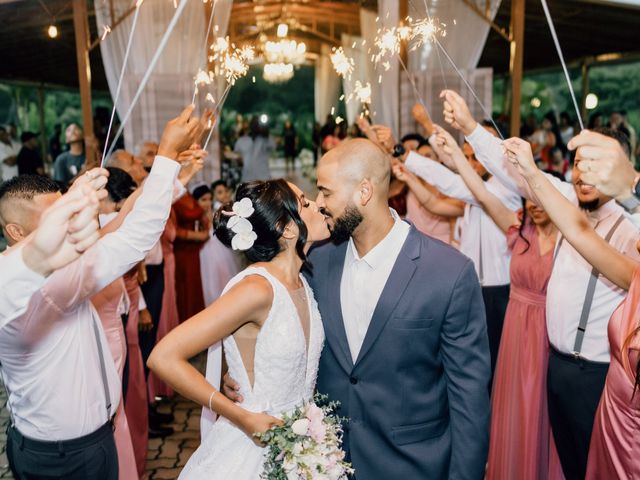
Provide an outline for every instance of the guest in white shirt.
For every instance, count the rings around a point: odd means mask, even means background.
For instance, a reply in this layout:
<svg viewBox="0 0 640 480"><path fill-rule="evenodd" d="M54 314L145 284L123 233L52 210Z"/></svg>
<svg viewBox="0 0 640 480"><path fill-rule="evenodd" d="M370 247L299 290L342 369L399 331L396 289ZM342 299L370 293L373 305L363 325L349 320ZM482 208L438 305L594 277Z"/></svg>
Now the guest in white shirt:
<svg viewBox="0 0 640 480"><path fill-rule="evenodd" d="M598 274L571 245L560 237L556 250L556 258L548 286L547 301L547 326L551 350L549 362L548 381L549 414L555 441L565 476L569 478L584 478L594 418L604 385L610 358L607 328L611 315L625 297L626 292ZM574 184L567 184L550 175L546 176L565 197L585 210L596 232L618 251L640 261L636 245L640 238L640 233L627 217L625 211L614 200L583 181L579 165L583 158L580 147L576 153L572 179ZM513 165L504 154L501 142L484 131L473 119L463 99L454 92L445 91L445 119L461 130L477 152L479 160L509 189L535 201L535 195ZM601 128L595 130L616 140L629 157L628 139L612 129Z"/></svg>
<svg viewBox="0 0 640 480"><path fill-rule="evenodd" d="M12 140L6 128L0 125L0 181L6 181L18 175L17 156L20 150L21 146L18 142Z"/></svg>
<svg viewBox="0 0 640 480"><path fill-rule="evenodd" d="M3 274L0 278L0 328L26 311L30 296L39 289L50 274L75 260L98 239L98 224L95 219L100 198L107 194L102 188L106 182L106 170L94 169L79 179L71 190L57 201L42 214L37 228L24 241L0 255L0 270ZM0 185L0 199L10 186L13 181Z"/></svg>
<svg viewBox="0 0 640 480"><path fill-rule="evenodd" d="M190 118L194 106L190 106L167 125L154 166L133 209L118 230L103 237L80 258L50 276L39 291L33 295L25 313L0 330L0 358L4 383L9 393L7 403L11 415L7 451L10 465L15 478L39 477L44 472L68 479L116 479L118 474L118 463L111 423L120 399L120 381L106 339L90 297L123 274L143 258L161 234L168 216L172 198L173 184L180 165L173 160L200 135L209 118L208 113L200 120ZM20 241L45 208L59 196L53 184L50 193L32 196L30 200L19 198L15 195L0 199L1 223L11 245ZM20 191L28 191L27 184Z"/></svg>
<svg viewBox="0 0 640 480"><path fill-rule="evenodd" d="M504 233L485 212L459 175L437 162L421 156L415 152L410 152L405 163L406 168L432 185L445 195L465 202L460 243L460 251L473 260L481 284L486 313L491 359L492 373L495 367L506 309L509 297L509 268L511 256ZM465 144L463 148L465 155L476 171L485 180L486 188L511 210L516 211L521 207L521 199L519 195L506 188L478 162L470 145Z"/></svg>

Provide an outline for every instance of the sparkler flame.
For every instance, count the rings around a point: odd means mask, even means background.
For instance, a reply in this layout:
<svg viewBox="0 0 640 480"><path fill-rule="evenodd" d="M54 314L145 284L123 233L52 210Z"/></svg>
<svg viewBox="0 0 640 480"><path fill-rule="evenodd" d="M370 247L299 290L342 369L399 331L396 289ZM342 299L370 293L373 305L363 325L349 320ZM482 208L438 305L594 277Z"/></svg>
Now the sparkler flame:
<svg viewBox="0 0 640 480"><path fill-rule="evenodd" d="M353 59L347 56L342 47L338 47L340 48L335 49L330 56L333 66L337 74L342 77L349 79L355 67L355 64Z"/></svg>

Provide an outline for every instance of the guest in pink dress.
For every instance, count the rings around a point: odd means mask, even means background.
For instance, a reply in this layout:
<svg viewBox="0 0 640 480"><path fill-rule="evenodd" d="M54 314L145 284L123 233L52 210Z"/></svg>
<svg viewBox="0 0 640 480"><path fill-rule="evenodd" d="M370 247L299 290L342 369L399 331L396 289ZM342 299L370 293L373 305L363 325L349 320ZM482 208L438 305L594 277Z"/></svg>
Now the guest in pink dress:
<svg viewBox="0 0 640 480"><path fill-rule="evenodd" d="M549 348L546 326L546 291L553 263L553 252L556 241L557 230L544 210L528 199L523 205L523 210L518 213L512 211L487 189L485 183L468 162L450 134L437 126L437 140L447 150L459 173L482 208L507 235L508 245L512 252L510 268L511 292L505 318L493 385L490 439L486 478L498 480L507 479L563 479L563 474L553 439L548 415L546 382Z"/></svg>
<svg viewBox="0 0 640 480"><path fill-rule="evenodd" d="M129 374L127 389L127 396L125 400L125 410L131 434L138 474L140 477L144 474L148 445L148 407L147 390L141 353L138 342L139 312L140 293L137 268L134 268L124 276L126 288L130 301L130 305L126 329L128 348Z"/></svg>
<svg viewBox="0 0 640 480"><path fill-rule="evenodd" d="M161 239L164 263L164 276L165 286L163 294L162 307L157 333L156 344L173 329L179 324L176 299L175 276L175 258L173 250L173 243L176 237L176 222L175 215L172 211ZM149 397L152 401L157 396L169 397L173 395L173 391L167 384L162 381L151 371L148 378Z"/></svg>
<svg viewBox="0 0 640 480"><path fill-rule="evenodd" d="M639 322L640 314L640 264L612 247L596 233L586 216L560 193L536 167L530 145L518 139L510 139L504 143L511 161L515 163L566 240L602 275L621 288L629 291L628 295L613 315L608 325L611 359L602 395L595 418L588 459L586 478L592 480L624 478L629 479L640 478L640 398L637 393L639 380L640 338Z"/></svg>
<svg viewBox="0 0 640 480"><path fill-rule="evenodd" d="M98 313L118 372L122 381L123 372L127 350L127 346L121 314L121 310L125 307L128 300L123 278L119 278L92 297L92 302ZM121 398L114 421L114 432L119 464L119 478L130 480L139 479L131 436L124 408L124 400Z"/></svg>

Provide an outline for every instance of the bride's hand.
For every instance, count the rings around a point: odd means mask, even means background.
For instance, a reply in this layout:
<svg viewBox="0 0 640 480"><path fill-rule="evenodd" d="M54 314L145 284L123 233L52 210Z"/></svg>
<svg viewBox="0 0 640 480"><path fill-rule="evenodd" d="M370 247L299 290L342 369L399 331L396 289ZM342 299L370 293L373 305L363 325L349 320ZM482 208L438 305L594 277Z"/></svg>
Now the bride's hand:
<svg viewBox="0 0 640 480"><path fill-rule="evenodd" d="M283 424L283 421L265 413L256 413L247 411L247 412L242 421L241 429L259 446L266 446L259 439L255 437L255 434L263 433L275 426Z"/></svg>
<svg viewBox="0 0 640 480"><path fill-rule="evenodd" d="M222 392L224 395L235 403L243 402L243 397L239 392L240 388L239 384L227 373L226 373L223 378Z"/></svg>

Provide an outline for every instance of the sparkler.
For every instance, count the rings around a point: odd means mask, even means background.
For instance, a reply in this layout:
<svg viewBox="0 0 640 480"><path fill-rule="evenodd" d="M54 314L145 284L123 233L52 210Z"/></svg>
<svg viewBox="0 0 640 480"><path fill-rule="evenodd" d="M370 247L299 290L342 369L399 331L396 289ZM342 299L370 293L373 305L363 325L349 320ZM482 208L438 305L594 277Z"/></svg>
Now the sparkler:
<svg viewBox="0 0 640 480"><path fill-rule="evenodd" d="M354 60L350 57L347 56L342 47L333 50L332 54L330 56L333 66L337 74L343 78L350 79L352 73L355 67Z"/></svg>
<svg viewBox="0 0 640 480"><path fill-rule="evenodd" d="M105 163L106 154L112 127L115 116L117 103L120 95L123 79L131 48L133 36L136 29L139 13L143 0L137 0L133 19L125 52L115 95L113 101L113 105L108 128L101 160L100 164L102 168ZM102 39L103 41L111 30L109 26L105 25ZM113 144L115 145L116 136L114 139Z"/></svg>
<svg viewBox="0 0 640 480"><path fill-rule="evenodd" d="M213 0L212 8L204 40L204 45L203 49L202 54L206 56L206 47L211 29L215 12L215 8L218 1ZM198 93L198 84L197 77L191 104L195 103L195 100ZM202 71L202 66L201 64L198 71Z"/></svg>

